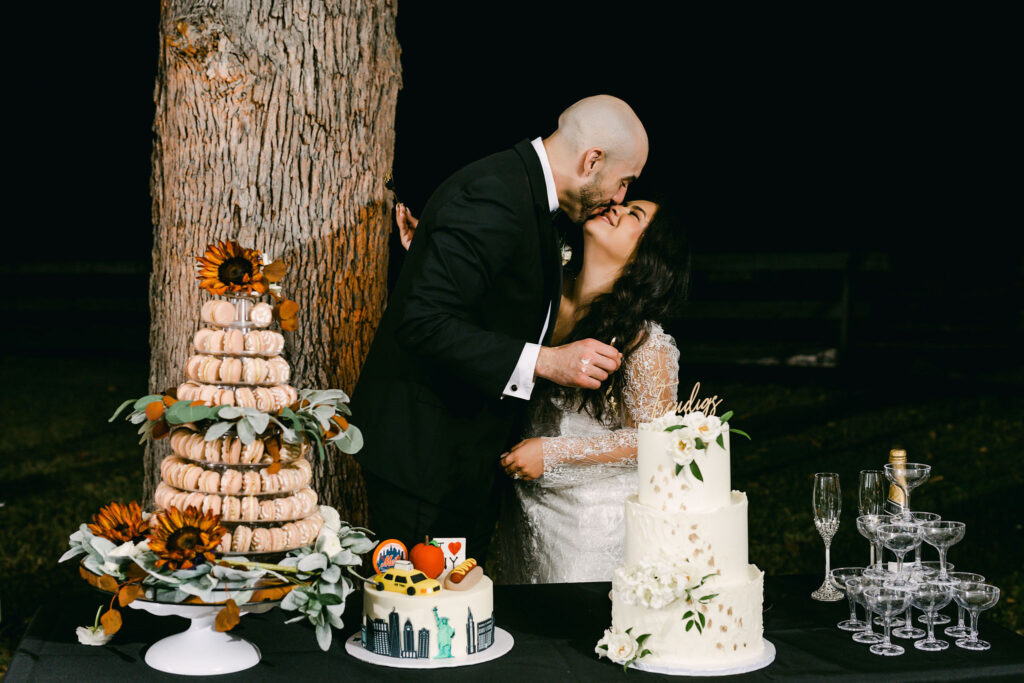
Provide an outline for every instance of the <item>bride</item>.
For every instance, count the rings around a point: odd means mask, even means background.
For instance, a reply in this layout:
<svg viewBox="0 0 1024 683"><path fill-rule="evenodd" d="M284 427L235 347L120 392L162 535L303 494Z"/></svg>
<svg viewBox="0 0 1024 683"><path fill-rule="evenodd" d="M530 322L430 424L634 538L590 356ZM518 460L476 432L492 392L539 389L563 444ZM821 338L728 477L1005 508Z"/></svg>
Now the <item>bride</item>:
<svg viewBox="0 0 1024 683"><path fill-rule="evenodd" d="M613 570L624 562L624 500L636 490L637 424L661 416L677 399L678 349L659 324L675 315L685 296L689 273L689 254L684 229L666 204L639 200L613 206L583 223L583 263L576 274L566 273L552 346L588 338L605 340L621 349L624 357L620 370L610 376L599 390L572 389L538 379L529 404L524 439L501 458L501 467L516 481L504 498L494 543L497 547L496 581L500 583L555 583L611 580ZM397 215L403 245L407 248L417 220L401 205Z"/></svg>

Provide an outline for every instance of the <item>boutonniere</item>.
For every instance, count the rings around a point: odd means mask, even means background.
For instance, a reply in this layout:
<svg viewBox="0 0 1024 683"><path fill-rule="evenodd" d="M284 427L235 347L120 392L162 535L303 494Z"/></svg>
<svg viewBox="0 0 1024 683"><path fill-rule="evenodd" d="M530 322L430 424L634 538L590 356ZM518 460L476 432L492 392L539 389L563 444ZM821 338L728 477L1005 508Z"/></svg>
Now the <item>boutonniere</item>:
<svg viewBox="0 0 1024 683"><path fill-rule="evenodd" d="M572 256L572 250L566 240L564 236L560 240L560 250L562 265L563 267L571 260Z"/></svg>

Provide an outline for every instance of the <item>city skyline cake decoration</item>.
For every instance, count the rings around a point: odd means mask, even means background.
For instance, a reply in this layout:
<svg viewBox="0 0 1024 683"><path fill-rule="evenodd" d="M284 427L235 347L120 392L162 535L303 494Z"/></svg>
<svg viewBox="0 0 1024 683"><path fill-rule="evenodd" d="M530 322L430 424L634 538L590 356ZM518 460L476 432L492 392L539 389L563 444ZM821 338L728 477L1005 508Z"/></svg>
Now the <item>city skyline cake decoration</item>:
<svg viewBox="0 0 1024 683"><path fill-rule="evenodd" d="M403 619L397 608L393 608L386 620L381 618L371 619L369 615L364 615L360 636L362 648L377 655L406 659L449 659L460 635L449 623L449 617L440 615L436 605L432 610L439 633L447 633L446 640L439 638L436 654L431 655L431 637L429 629L425 627L415 628L410 618ZM471 608L467 608L466 637L465 654L472 655L486 650L494 644L494 612L484 621L476 622Z"/></svg>

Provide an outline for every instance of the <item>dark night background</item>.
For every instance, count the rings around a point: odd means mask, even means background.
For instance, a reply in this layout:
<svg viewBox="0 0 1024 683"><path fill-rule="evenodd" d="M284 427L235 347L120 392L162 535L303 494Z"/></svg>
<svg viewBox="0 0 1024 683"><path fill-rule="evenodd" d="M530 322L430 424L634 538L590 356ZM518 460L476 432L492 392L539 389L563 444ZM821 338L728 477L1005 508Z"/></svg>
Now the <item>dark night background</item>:
<svg viewBox="0 0 1024 683"><path fill-rule="evenodd" d="M843 476L845 522L832 553L837 562L861 561L867 547L852 528L858 469L885 463L888 449L900 445L935 467L935 477L915 494L921 506L967 522L969 540L949 557L1002 583L1007 593L992 618L1020 631L1024 576L1020 568L1024 374L1024 272L1020 247L1019 70L1013 67L1007 16L926 9L898 16L889 8L870 13L774 10L671 13L634 2L609 14L593 3L548 4L540 14L508 2L499 10L400 0L398 18L404 86L398 97L394 170L401 199L416 212L447 174L475 159L553 130L559 111L583 96L606 92L628 100L648 128L650 159L630 198L660 189L679 203L694 247L693 287L686 317L669 327L680 346L685 387L697 379L727 399L756 441L733 455L733 482L751 496L751 558L771 574L820 573L821 544L810 521L810 476L834 468ZM16 56L6 73L11 186L0 273L5 277L3 367L9 389L0 399L7 435L0 459L0 673L36 604L68 589L70 569L54 565L66 533L113 496L136 490L142 475L133 429L104 422L112 407L145 389L148 355L148 278L152 240L149 183L159 3L133 2L103 9L80 5L19 7Z"/></svg>

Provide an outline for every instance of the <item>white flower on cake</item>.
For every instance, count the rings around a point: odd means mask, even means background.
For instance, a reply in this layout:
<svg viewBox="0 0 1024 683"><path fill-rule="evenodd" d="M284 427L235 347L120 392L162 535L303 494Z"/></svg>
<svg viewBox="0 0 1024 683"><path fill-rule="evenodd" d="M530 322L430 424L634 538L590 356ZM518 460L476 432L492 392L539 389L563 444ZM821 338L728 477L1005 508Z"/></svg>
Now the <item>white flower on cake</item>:
<svg viewBox="0 0 1024 683"><path fill-rule="evenodd" d="M653 609L660 609L687 595L692 590L700 585L702 581L695 568L690 563L670 562L654 562L645 561L616 569L613 580L616 595L624 604L638 605Z"/></svg>
<svg viewBox="0 0 1024 683"><path fill-rule="evenodd" d="M697 448L696 443L696 436L692 428L686 427L671 433L672 439L669 448L669 453L676 464L680 466L685 466L691 463L695 457Z"/></svg>
<svg viewBox="0 0 1024 683"><path fill-rule="evenodd" d="M632 627L623 632L613 628L605 630L603 637L599 640L594 651L601 657L605 657L618 664L622 664L624 668L636 660L650 654L650 650L643 648L643 643L651 634L644 634L634 638L631 633Z"/></svg>
<svg viewBox="0 0 1024 683"><path fill-rule="evenodd" d="M723 431L722 421L716 415L706 416L700 411L688 413L683 417L683 424L693 431L696 437L700 438L705 445L710 444L714 442Z"/></svg>

